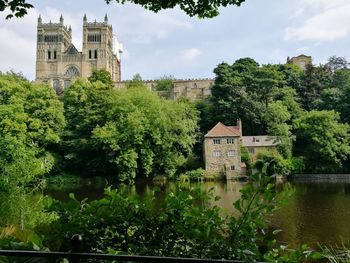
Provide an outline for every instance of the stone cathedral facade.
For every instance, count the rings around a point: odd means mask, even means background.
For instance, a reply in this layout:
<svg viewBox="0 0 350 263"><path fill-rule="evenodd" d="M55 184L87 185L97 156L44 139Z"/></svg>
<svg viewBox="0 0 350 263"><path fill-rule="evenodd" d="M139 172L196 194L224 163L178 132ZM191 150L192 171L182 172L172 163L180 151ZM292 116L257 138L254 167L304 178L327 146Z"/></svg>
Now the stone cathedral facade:
<svg viewBox="0 0 350 263"><path fill-rule="evenodd" d="M80 51L72 44L72 28L64 25L64 19L62 14L58 23L43 23L42 19L39 15L37 29L37 43L36 66L36 81L48 83L55 89L57 93L61 93L65 87L68 87L73 80L78 77L89 77L94 69L105 69L111 73L113 81L118 82L121 80L120 54L122 50L118 50L119 44L113 34L112 26L108 24L108 18L106 14L103 22L88 22L85 14L83 20L82 52Z"/></svg>

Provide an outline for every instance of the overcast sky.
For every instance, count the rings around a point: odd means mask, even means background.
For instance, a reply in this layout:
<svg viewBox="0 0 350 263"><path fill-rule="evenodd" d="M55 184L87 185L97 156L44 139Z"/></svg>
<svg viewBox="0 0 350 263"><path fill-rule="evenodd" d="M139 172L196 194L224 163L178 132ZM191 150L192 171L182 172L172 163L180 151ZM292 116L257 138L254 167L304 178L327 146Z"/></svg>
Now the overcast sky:
<svg viewBox="0 0 350 263"><path fill-rule="evenodd" d="M41 14L44 22L58 22L60 14L63 14L65 24L72 26L74 44L81 52L82 20L85 12L89 21L102 21L106 12L117 36L125 48L122 57L122 79L129 79L138 72L144 79L153 79L170 74L177 78L205 78L214 76L212 72L216 65L224 61L231 64L240 57L253 57L259 64L284 63L287 57L301 54L312 55L315 64L324 62L332 55L343 56L350 60L350 0L248 0L239 7L231 7L223 8L218 17L211 19L190 18L177 9L163 11L156 14L131 4L123 5L111 4L107 6L103 0L36 0L31 2L36 6L25 18L5 20L4 14L0 14L0 71L14 70L22 73L31 80L35 78L35 57L37 17Z"/></svg>

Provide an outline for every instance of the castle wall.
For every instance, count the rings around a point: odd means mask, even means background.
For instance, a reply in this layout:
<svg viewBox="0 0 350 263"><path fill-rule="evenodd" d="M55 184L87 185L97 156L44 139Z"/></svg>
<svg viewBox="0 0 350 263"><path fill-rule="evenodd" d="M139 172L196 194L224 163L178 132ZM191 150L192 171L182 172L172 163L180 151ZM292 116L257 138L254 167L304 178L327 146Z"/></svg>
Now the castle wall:
<svg viewBox="0 0 350 263"><path fill-rule="evenodd" d="M192 101L200 100L204 100L208 99L211 94L211 89L214 83L214 79L208 79L177 79L173 81L173 86L170 91L156 91L156 81L152 80L144 81L144 83L148 88L150 90L156 92L161 96L173 100L175 100L181 97L185 97ZM114 86L118 89L123 89L128 81L116 82Z"/></svg>

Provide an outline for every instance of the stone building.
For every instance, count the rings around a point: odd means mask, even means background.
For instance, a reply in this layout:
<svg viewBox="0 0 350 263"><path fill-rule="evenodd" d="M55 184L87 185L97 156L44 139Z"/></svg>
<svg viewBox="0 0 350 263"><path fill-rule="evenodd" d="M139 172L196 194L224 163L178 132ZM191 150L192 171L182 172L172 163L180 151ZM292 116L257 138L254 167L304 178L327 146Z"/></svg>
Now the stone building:
<svg viewBox="0 0 350 263"><path fill-rule="evenodd" d="M207 172L221 175L228 180L232 179L241 175L241 147L242 127L241 122L239 119L237 122L237 126L226 126L220 122L215 125L204 137L204 150L205 168Z"/></svg>
<svg viewBox="0 0 350 263"><path fill-rule="evenodd" d="M312 57L301 54L301 55L295 57L289 58L288 56L287 61L288 64L293 64L298 66L302 69L305 70L307 65L311 65L312 63Z"/></svg>
<svg viewBox="0 0 350 263"><path fill-rule="evenodd" d="M251 157L253 162L255 162L258 154L267 150L274 148L277 144L277 138L273 136L261 135L259 136L242 136L242 146L246 148L247 148L248 152Z"/></svg>
<svg viewBox="0 0 350 263"><path fill-rule="evenodd" d="M118 48L119 44L113 34L112 26L108 24L108 18L106 14L103 22L88 22L85 14L83 20L83 37L82 52L78 51L72 42L72 28L64 25L64 20L62 14L58 23L43 23L42 19L39 15L37 29L36 76L37 81L48 83L55 89L57 93L61 93L76 77L89 77L94 69L105 69L111 73L113 81L120 81L121 77L120 68L120 60Z"/></svg>
<svg viewBox="0 0 350 263"><path fill-rule="evenodd" d="M241 163L241 147L246 147L250 156L251 156L253 162L255 162L258 154L264 151L274 148L277 144L277 138L273 136L262 135L256 136L242 136L242 124L240 120L237 121L237 126L227 126L219 122L204 136L204 152L205 168L207 172L221 175L228 180L236 178L245 175L246 169L245 163Z"/></svg>

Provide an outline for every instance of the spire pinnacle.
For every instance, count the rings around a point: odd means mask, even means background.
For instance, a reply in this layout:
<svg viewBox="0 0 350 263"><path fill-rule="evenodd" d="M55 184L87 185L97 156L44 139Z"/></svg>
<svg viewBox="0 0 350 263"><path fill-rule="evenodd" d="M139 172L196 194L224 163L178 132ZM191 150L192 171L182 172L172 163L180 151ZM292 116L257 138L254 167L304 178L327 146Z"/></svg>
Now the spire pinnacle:
<svg viewBox="0 0 350 263"><path fill-rule="evenodd" d="M87 18L86 14L84 14L83 21L83 22L87 22Z"/></svg>
<svg viewBox="0 0 350 263"><path fill-rule="evenodd" d="M107 23L108 23L108 17L106 12L104 19L104 22Z"/></svg>
<svg viewBox="0 0 350 263"><path fill-rule="evenodd" d="M42 18L40 14L39 13L38 22L39 24L42 23Z"/></svg>
<svg viewBox="0 0 350 263"><path fill-rule="evenodd" d="M60 19L60 23L63 24L64 21L63 16L61 13Z"/></svg>

